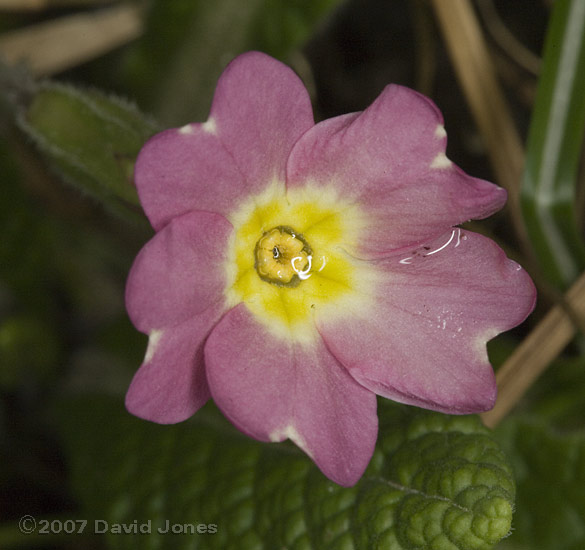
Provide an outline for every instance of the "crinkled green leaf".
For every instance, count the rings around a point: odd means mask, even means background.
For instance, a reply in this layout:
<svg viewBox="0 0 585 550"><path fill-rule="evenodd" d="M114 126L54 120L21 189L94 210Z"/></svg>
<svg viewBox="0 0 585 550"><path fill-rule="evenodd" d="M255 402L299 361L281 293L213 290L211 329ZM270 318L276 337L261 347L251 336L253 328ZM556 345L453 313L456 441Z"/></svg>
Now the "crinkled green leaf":
<svg viewBox="0 0 585 550"><path fill-rule="evenodd" d="M133 106L117 98L107 96L95 90L84 91L57 83L48 82L40 85L34 93L26 109L19 118L19 126L34 142L42 154L67 182L104 203L108 207L127 216L139 216L138 198L133 182L133 169L136 156L146 140L157 131L155 125Z"/></svg>
<svg viewBox="0 0 585 550"><path fill-rule="evenodd" d="M140 100L150 105L159 119L169 126L183 125L187 122L206 119L217 80L227 63L239 54L249 50L259 50L284 60L307 39L320 21L340 0L207 0L159 0L151 3L144 35L128 58L128 84Z"/></svg>
<svg viewBox="0 0 585 550"><path fill-rule="evenodd" d="M558 0L553 5L553 12L547 35L541 76L527 145L526 166L522 190L522 205L528 233L543 274L558 288L567 288L585 267L585 248L579 228L579 216L575 210L577 173L585 128L585 2L581 0Z"/></svg>
<svg viewBox="0 0 585 550"><path fill-rule="evenodd" d="M562 433L556 431L546 422L525 417L510 419L499 427L497 434L513 463L517 482L517 499L512 536L498 548L514 550L582 550L585 546L585 431Z"/></svg>
<svg viewBox="0 0 585 550"><path fill-rule="evenodd" d="M195 549L247 550L252 549L308 549L462 550L489 549L510 531L515 489L511 471L498 445L476 417L452 417L380 401L380 435L374 458L360 482L352 488L343 488L326 479L308 458L291 444L261 444L238 433L209 405L188 422L172 426L160 426L136 419L124 411L119 402L105 397L62 402L59 415L62 434L73 471L73 485L90 518L103 518L109 525L151 522L149 539L107 534L110 548ZM169 525L205 526L206 533L167 535L157 532Z"/></svg>

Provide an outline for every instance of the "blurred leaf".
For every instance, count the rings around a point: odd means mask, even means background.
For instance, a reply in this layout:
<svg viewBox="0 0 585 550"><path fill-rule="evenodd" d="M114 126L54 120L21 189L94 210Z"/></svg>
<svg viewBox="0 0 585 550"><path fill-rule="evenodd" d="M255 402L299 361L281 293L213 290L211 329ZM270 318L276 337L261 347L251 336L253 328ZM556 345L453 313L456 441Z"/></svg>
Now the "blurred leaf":
<svg viewBox="0 0 585 550"><path fill-rule="evenodd" d="M31 315L21 315L12 316L0 322L0 381L0 389L11 390L26 380L29 382L34 379L47 377L56 363L60 353L61 343L54 327L48 320L42 320Z"/></svg>
<svg viewBox="0 0 585 550"><path fill-rule="evenodd" d="M0 279L25 302L28 308L33 308L44 312L51 301L46 291L47 272L51 270L47 266L52 256L52 245L54 241L54 231L47 219L40 215L41 211L35 209L34 204L22 186L22 175L12 149L5 143L0 142L0 169L2 176L0 183L2 194L0 204Z"/></svg>
<svg viewBox="0 0 585 550"><path fill-rule="evenodd" d="M258 49L278 58L285 59L293 49L300 47L309 37L325 16L341 3L341 0L264 0L252 29L251 48Z"/></svg>
<svg viewBox="0 0 585 550"><path fill-rule="evenodd" d="M526 401L529 406L530 414L536 415L542 419L546 419L547 424L563 431L578 429L582 429L585 416L585 358L581 356L570 358L558 358L550 367L546 373L529 391Z"/></svg>
<svg viewBox="0 0 585 550"><path fill-rule="evenodd" d="M452 417L396 405L387 401L380 402L381 433L374 457L362 480L353 488L343 488L326 479L306 456L290 444L263 444L247 438L234 430L210 404L190 421L175 426L159 426L131 417L114 399L87 397L61 403L58 417L73 472L73 485L89 517L100 518L109 525L151 522L149 538L108 535L110 548L235 549L410 549L457 550L488 549L509 532L514 498L514 485L511 472L499 448L476 417ZM184 532L174 536L157 532L169 521ZM197 524L208 533L185 535L185 529L196 529Z"/></svg>
<svg viewBox="0 0 585 550"><path fill-rule="evenodd" d="M526 418L515 418L503 423L497 431L498 438L512 459L517 481L517 503L512 536L498 547L502 549L529 550L582 550L585 546L585 434L584 430L571 434L561 434L552 430L547 423Z"/></svg>
<svg viewBox="0 0 585 550"><path fill-rule="evenodd" d="M528 232L543 273L554 286L565 289L585 267L585 248L578 227L575 205L577 168L581 152L585 127L585 3L581 0L557 0L553 5L553 13L546 40L543 66L528 140L525 173L522 191L522 205Z"/></svg>
<svg viewBox="0 0 585 550"><path fill-rule="evenodd" d="M189 121L206 120L217 79L228 62L246 50L259 50L284 60L307 39L322 19L331 9L340 4L341 0L220 0L212 2L205 0L154 1L147 21L145 34L129 58L127 82L139 99L152 107L158 119L168 126L182 125Z"/></svg>
<svg viewBox="0 0 585 550"><path fill-rule="evenodd" d="M99 200L113 211L134 219L141 219L136 190L133 184L133 168L136 156L144 143L156 130L155 125L131 105L117 98L109 97L95 90L84 91L57 83L47 82L39 86L26 110L18 119L21 129L32 139L43 155L68 183Z"/></svg>

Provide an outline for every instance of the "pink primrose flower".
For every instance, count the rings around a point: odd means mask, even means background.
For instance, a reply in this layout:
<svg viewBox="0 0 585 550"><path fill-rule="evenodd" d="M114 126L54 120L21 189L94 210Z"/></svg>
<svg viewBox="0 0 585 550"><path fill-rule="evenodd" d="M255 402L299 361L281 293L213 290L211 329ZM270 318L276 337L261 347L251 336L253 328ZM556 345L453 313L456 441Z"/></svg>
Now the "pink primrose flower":
<svg viewBox="0 0 585 550"><path fill-rule="evenodd" d="M136 328L150 336L145 358L126 395L127 410L139 417L163 424L180 422L193 415L210 397L237 428L257 440L277 442L289 438L313 459L326 476L345 487L357 482L372 456L377 436L376 394L399 402L453 414L474 413L492 408L496 395L495 377L486 353L486 341L522 322L535 305L535 289L528 275L491 240L455 226L467 220L487 217L505 205L506 192L493 184L467 175L445 157L446 137L441 114L431 100L407 88L390 84L367 110L314 123L309 96L294 71L266 55L254 51L235 58L219 79L208 121L165 131L148 140L137 159L135 178L141 203L156 233L137 256L127 282L127 310Z"/></svg>

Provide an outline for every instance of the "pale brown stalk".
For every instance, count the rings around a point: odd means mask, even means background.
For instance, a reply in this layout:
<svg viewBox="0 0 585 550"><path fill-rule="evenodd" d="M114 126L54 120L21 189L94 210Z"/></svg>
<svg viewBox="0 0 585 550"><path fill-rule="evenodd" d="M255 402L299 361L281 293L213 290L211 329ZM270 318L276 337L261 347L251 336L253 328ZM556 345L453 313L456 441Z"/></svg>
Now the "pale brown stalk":
<svg viewBox="0 0 585 550"><path fill-rule="evenodd" d="M14 64L21 62L26 63L35 76L45 76L55 74L95 58L134 39L141 34L143 27L139 8L133 5L122 5L95 12L75 14L6 33L0 36L0 55L5 63Z"/></svg>
<svg viewBox="0 0 585 550"><path fill-rule="evenodd" d="M585 272L574 284L566 295L566 307L571 308L571 316L567 313L566 308L560 305L554 306L517 348L496 374L499 394L495 407L481 416L487 426L494 427L506 416L519 401L528 389L541 374L562 351L573 338L577 329L570 317L575 316L581 318L585 317Z"/></svg>
<svg viewBox="0 0 585 550"><path fill-rule="evenodd" d="M461 86L472 114L486 146L498 183L507 189L509 196L509 209L518 235L524 247L527 241L521 214L520 193L524 162L524 149L511 115L510 110L500 85L478 20L469 0L431 0L444 39Z"/></svg>
<svg viewBox="0 0 585 550"><path fill-rule="evenodd" d="M42 11L46 9L79 6L91 6L103 4L111 4L115 0L0 0L0 11Z"/></svg>

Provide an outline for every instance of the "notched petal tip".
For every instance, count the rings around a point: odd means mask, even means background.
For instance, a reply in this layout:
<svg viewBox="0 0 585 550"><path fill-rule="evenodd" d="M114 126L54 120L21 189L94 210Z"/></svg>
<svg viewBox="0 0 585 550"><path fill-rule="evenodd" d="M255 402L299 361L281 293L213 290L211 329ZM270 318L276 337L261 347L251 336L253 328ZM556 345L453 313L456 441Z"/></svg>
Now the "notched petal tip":
<svg viewBox="0 0 585 550"><path fill-rule="evenodd" d="M306 346L274 336L254 319L243 303L226 314L211 334L205 346L206 372L213 399L225 416L241 431L261 441L281 441L288 437L308 454L325 475L337 483L346 486L354 484L361 476L373 453L377 435L376 395L357 384L320 341Z"/></svg>
<svg viewBox="0 0 585 550"><path fill-rule="evenodd" d="M367 467L374 452L377 435L377 416L373 416L375 420L370 427L365 427L362 433L357 445L352 441L341 438L335 441L325 442L316 442L312 435L313 443L309 443L293 425L289 425L284 428L278 429L271 433L269 437L271 442L281 442L288 439L301 449L316 465L326 477L343 487L351 487L359 481ZM373 393L371 398L375 400ZM324 433L322 437L327 437Z"/></svg>
<svg viewBox="0 0 585 550"><path fill-rule="evenodd" d="M402 254L375 265L386 272L386 277L380 279L379 300L369 308L354 308L345 319L317 317L318 329L328 348L358 382L375 393L399 402L451 414L465 414L482 412L493 407L496 395L495 377L487 356L486 343L490 338L521 323L531 311L534 304L534 287L527 274L507 258L502 250L492 241L483 236L456 228L401 260Z"/></svg>
<svg viewBox="0 0 585 550"><path fill-rule="evenodd" d="M308 93L301 80L293 70L270 56L259 52L247 52L234 59L226 68L219 79L213 98L210 115L217 125L217 134L223 145L233 158L245 180L248 192L255 195L276 179L284 181L286 163L292 148L301 135L314 125L311 101Z"/></svg>
<svg viewBox="0 0 585 550"><path fill-rule="evenodd" d="M174 395L168 395L164 389L146 380L152 377L152 373L147 371L152 369L148 363L144 363L137 372L129 387L125 397L125 408L131 414L144 420L164 425L175 424L187 420L203 405L208 398L199 403L191 402L185 402L181 406L177 406ZM161 391L165 393L164 399L160 397Z"/></svg>
<svg viewBox="0 0 585 550"><path fill-rule="evenodd" d="M433 131L436 137L442 138L446 138L447 134L444 127L444 119L441 111L433 100L417 91L402 85L396 84L390 84L385 87L380 95L375 101L373 105L379 102L390 102L393 104L388 108L393 112L398 113L404 109L408 109L410 115L414 115L428 118L428 128Z"/></svg>
<svg viewBox="0 0 585 550"><path fill-rule="evenodd" d="M489 217L503 208L507 201L508 195L505 189L487 181L473 178L478 192L477 200L480 207L474 217L476 219L483 219Z"/></svg>
<svg viewBox="0 0 585 550"><path fill-rule="evenodd" d="M126 407L130 413L143 419L162 424L172 424L186 420L205 404L210 397L203 357L203 347L208 335L224 312L223 306L217 304L179 325L159 330L155 330L150 333L149 342L144 361L132 380L125 399Z"/></svg>
<svg viewBox="0 0 585 550"><path fill-rule="evenodd" d="M228 241L233 229L230 223L219 214L195 211L175 218L153 237L141 250L134 262L127 280L125 295L127 312L134 325L142 332L149 333L154 328L176 325L202 312L222 296L226 275L223 268Z"/></svg>
<svg viewBox="0 0 585 550"><path fill-rule="evenodd" d="M485 219L502 209L506 204L508 195L505 189L489 181L470 176L455 164L452 163L448 166L442 166L440 170L435 170L430 172L434 181L438 184L443 185L449 189L450 201L453 215L459 218L452 217L452 226L471 220Z"/></svg>
<svg viewBox="0 0 585 550"><path fill-rule="evenodd" d="M125 397L125 407L129 413L141 419L164 425L180 423L194 415L209 399L209 393L203 381L199 383L197 389L187 393L176 385L170 380L160 380L157 373L152 372L158 368L145 362L137 372L130 385Z"/></svg>
<svg viewBox="0 0 585 550"><path fill-rule="evenodd" d="M233 159L220 142L215 134L216 130L214 119L210 118L205 124L194 123L164 131L151 138L139 153L135 167L135 183L142 206L155 231L159 231L175 218L190 211L203 210L225 214L230 212L234 206L246 193L242 177Z"/></svg>

